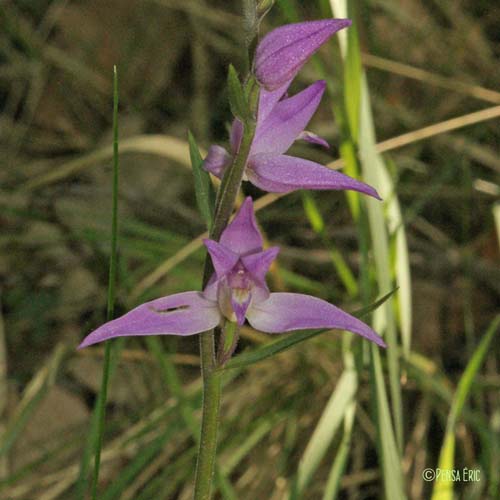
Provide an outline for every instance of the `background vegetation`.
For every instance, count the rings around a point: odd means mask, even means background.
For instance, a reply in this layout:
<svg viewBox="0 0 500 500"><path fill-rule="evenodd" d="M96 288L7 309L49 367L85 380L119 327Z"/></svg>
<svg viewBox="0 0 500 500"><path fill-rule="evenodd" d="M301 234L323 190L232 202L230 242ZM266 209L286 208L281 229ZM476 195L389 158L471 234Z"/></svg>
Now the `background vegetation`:
<svg viewBox="0 0 500 500"><path fill-rule="evenodd" d="M445 498L499 498L500 466L500 377L497 316L500 302L498 153L500 104L498 77L500 7L493 1L448 0L358 1L354 14L357 24L342 52L334 39L301 74L297 89L320 76L328 79L329 93L309 128L329 139L330 151L295 145L300 155L326 163L342 158L346 167L383 190L386 205L376 212L343 193L327 192L262 198L259 220L269 243L282 246L278 265L272 271L272 288L316 294L353 312L399 285L397 297L374 315L375 324L390 340L390 350L379 355L351 335L334 332L320 335L271 359L229 371L224 388L217 493L223 499L342 498L430 498L431 494ZM112 67L116 63L120 76L120 179L117 314L146 299L200 287L203 256L199 241L205 225L196 210L186 134L190 127L201 146L224 141L230 114L224 87L228 63L242 64L242 34L239 2L194 0L7 0L0 5L0 225L0 414L0 499L83 499L86 475L81 472L91 413L100 384L103 348L75 351L81 338L105 319L111 216ZM200 402L197 338L129 339L116 348L103 448L99 499L185 499L191 496ZM332 16L330 2L282 1L265 18L263 33L286 22ZM481 469L480 482L448 484L441 493L421 476L426 467ZM238 352L277 340L246 328ZM263 196L247 184L244 193ZM369 84L364 87L360 60ZM371 140L374 123L378 146Z"/></svg>

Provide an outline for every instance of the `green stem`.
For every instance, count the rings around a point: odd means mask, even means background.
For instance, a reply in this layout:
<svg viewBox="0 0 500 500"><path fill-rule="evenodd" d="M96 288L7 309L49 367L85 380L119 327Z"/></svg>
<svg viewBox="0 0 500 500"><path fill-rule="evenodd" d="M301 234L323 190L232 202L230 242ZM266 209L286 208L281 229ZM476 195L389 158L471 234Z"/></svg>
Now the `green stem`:
<svg viewBox="0 0 500 500"><path fill-rule="evenodd" d="M203 381L203 393L201 435L196 470L194 500L209 500L211 496L211 488L215 462L221 391L221 373L216 370L217 366L215 351L215 332L211 330L200 335L200 347L201 369ZM250 119L244 125L244 131L239 150L234 159L232 164L227 170L223 178L217 197L215 217L210 237L215 240L219 239L230 218L241 183L255 132L255 119ZM213 271L213 267L210 258L206 256L203 283L204 289ZM252 114L255 113L257 97L252 107Z"/></svg>

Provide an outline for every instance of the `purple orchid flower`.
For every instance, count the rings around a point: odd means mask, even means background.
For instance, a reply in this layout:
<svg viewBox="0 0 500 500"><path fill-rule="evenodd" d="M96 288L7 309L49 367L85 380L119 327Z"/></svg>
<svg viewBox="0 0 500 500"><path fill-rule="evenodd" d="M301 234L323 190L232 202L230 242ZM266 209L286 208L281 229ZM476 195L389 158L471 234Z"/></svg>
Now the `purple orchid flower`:
<svg viewBox="0 0 500 500"><path fill-rule="evenodd" d="M192 335L212 329L225 319L242 325L246 318L255 329L269 333L279 333L303 329L335 328L354 332L385 348L383 340L365 323L321 299L306 295L293 293L270 293L265 281L265 276L271 264L278 254L279 247L262 250L263 241L255 219L252 200L248 196L233 220L224 231L219 242L208 239L204 241L212 260L215 271L203 292L190 291L160 298L141 305L121 317L106 323L88 335L81 344L81 348L116 337L139 335Z"/></svg>
<svg viewBox="0 0 500 500"><path fill-rule="evenodd" d="M255 74L260 85L269 91L275 90L292 80L301 68L319 47L338 31L351 25L351 19L327 19L286 25L273 30L265 36L256 48L255 59Z"/></svg>
<svg viewBox="0 0 500 500"><path fill-rule="evenodd" d="M375 189L364 183L337 171L332 170L315 162L284 154L297 139L328 146L324 139L304 129L319 105L326 86L325 81L317 81L299 93L291 97L282 98L291 81L276 90L269 92L262 89L260 95L255 136L251 148L243 179L247 180L264 191L279 193L286 193L301 189L330 190L354 190L381 199ZM203 165L204 169L221 179L226 168L231 164L232 158L238 151L242 137L243 123L236 118L233 123L230 137L231 155L222 146L211 145Z"/></svg>

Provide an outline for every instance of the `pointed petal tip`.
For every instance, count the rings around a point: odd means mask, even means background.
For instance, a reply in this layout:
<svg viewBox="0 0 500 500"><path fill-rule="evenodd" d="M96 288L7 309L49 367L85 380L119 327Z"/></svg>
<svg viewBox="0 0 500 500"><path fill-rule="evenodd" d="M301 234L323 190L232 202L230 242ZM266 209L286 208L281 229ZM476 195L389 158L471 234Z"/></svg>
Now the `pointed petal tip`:
<svg viewBox="0 0 500 500"><path fill-rule="evenodd" d="M321 299L309 295L290 293L271 293L267 300L252 306L247 313L247 317L251 325L258 330L269 333L281 333L295 330L319 328L329 328L350 331L382 347L386 347L384 342L372 328L358 319L335 306Z"/></svg>
<svg viewBox="0 0 500 500"><path fill-rule="evenodd" d="M225 275L235 266L239 259L239 255L223 245L213 240L208 239L204 240L205 247L206 247L212 261L218 279L222 278Z"/></svg>
<svg viewBox="0 0 500 500"><path fill-rule="evenodd" d="M379 201L383 201L383 198L379 195L377 190L371 186L369 185L365 185L369 188L364 191L367 195L371 196Z"/></svg>
<svg viewBox="0 0 500 500"><path fill-rule="evenodd" d="M244 207L247 209L250 208L252 211L253 213L253 200L251 196L247 196L241 205L240 210Z"/></svg>
<svg viewBox="0 0 500 500"><path fill-rule="evenodd" d="M322 19L324 20L309 21L282 26L268 33L261 41L257 47L255 61L255 73L260 84L270 91L275 90L294 77L311 55L336 32L351 25L351 21L347 19Z"/></svg>
<svg viewBox="0 0 500 500"><path fill-rule="evenodd" d="M101 342L106 339L96 339L94 335L95 331L87 335L83 340L77 347L77 351Z"/></svg>
<svg viewBox="0 0 500 500"><path fill-rule="evenodd" d="M254 251L262 249L262 236L258 228L253 206L253 202L251 197L246 197L233 219L223 232L219 242L232 251L241 255Z"/></svg>
<svg viewBox="0 0 500 500"><path fill-rule="evenodd" d="M325 190L353 190L373 197L377 199L381 199L376 190L367 184L337 171L309 160L285 155L261 154L256 154L251 159L247 168L247 175L250 182L265 191L279 193L291 192L302 189Z"/></svg>
<svg viewBox="0 0 500 500"><path fill-rule="evenodd" d="M323 89L327 88L326 87L326 81L322 79L318 80L317 80L313 85L317 86Z"/></svg>

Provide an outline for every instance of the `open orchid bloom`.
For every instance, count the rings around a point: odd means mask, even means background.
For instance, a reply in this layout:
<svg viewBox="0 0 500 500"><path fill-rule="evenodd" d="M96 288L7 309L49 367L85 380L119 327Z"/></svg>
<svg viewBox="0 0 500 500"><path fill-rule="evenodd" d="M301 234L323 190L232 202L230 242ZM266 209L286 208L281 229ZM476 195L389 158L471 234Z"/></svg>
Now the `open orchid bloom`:
<svg viewBox="0 0 500 500"><path fill-rule="evenodd" d="M330 190L355 190L380 199L375 189L368 185L339 172L330 169L315 162L284 154L297 139L328 146L325 140L310 132L304 130L319 105L326 86L325 81L317 81L299 93L291 97L283 98L290 82L271 92L262 89L260 94L256 130L243 178L266 192L285 193L301 189ZM243 131L243 124L235 118L232 127L230 140L231 146L231 155L222 146L212 145L204 162L204 168L221 179L225 170L231 163L239 148Z"/></svg>
<svg viewBox="0 0 500 500"><path fill-rule="evenodd" d="M212 329L225 318L242 326L246 318L255 329L269 333L279 333L303 329L338 328L356 333L385 348L383 340L366 324L325 301L308 295L289 293L270 293L265 281L265 276L279 250L276 246L263 251L262 245L263 241L256 222L251 198L246 198L236 216L223 233L219 242L208 239L204 241L212 260L215 272L203 292L190 291L160 298L141 305L124 315L103 325L88 335L81 344L80 348L104 341L114 337L140 335L192 335Z"/></svg>
<svg viewBox="0 0 500 500"><path fill-rule="evenodd" d="M326 19L285 25L274 30L267 34L257 46L255 56L255 74L260 85L269 91L276 90L287 82L291 81L305 63L319 47L338 31L351 25L351 21L347 19Z"/></svg>

